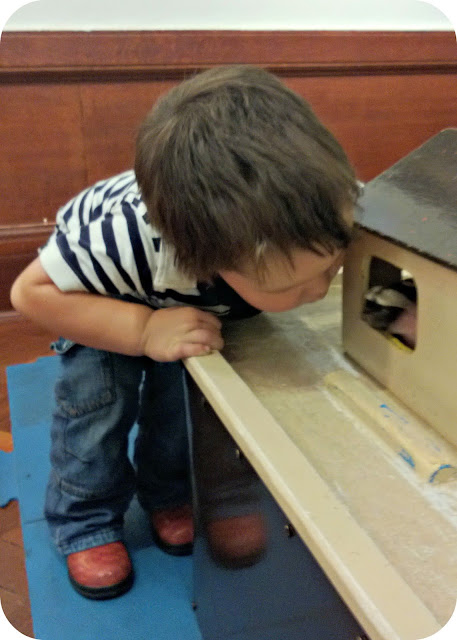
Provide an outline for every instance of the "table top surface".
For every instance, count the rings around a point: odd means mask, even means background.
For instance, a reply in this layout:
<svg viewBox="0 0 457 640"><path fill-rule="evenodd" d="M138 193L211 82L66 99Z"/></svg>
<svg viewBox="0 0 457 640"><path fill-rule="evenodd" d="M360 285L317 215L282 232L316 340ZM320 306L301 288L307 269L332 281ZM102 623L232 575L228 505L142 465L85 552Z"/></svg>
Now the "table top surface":
<svg viewBox="0 0 457 640"><path fill-rule="evenodd" d="M336 282L325 300L282 314L262 314L251 319L229 323L223 328L226 345L222 353L188 360L186 366L256 470L372 640L408 640L432 635L447 622L455 608L457 593L457 480L432 485L420 478L401 456L381 439L359 413L341 402L328 383L332 375L352 376L362 383L375 384L343 355L341 340L341 284ZM395 400L386 390L382 390L393 404Z"/></svg>

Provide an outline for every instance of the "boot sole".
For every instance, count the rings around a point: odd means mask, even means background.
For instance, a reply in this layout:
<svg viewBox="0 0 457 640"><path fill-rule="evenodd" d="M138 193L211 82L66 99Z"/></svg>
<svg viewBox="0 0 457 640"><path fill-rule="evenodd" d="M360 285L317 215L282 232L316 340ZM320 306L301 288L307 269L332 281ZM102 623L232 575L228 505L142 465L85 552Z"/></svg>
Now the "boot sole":
<svg viewBox="0 0 457 640"><path fill-rule="evenodd" d="M133 570L124 580L116 584L110 586L97 588L88 587L79 583L69 574L69 579L72 586L78 593L86 598L93 600L103 600L115 598L120 596L127 592L132 587L134 579Z"/></svg>
<svg viewBox="0 0 457 640"><path fill-rule="evenodd" d="M151 527L151 531L154 542L156 546L166 553L173 556L187 556L192 554L193 550L193 543L191 542L180 545L173 545L162 540L152 525Z"/></svg>

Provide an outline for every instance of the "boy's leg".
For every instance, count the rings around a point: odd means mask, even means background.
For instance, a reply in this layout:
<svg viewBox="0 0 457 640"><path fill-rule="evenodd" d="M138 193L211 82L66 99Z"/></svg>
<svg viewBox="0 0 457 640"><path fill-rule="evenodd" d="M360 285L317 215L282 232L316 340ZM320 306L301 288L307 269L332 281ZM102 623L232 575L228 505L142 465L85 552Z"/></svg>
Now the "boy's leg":
<svg viewBox="0 0 457 640"><path fill-rule="evenodd" d="M161 548L170 553L177 555L184 555L191 552L193 539L193 524L191 506L191 497L189 463L189 452L184 394L184 377L181 363L159 363L150 361L146 369L141 400L141 407L138 421L139 429L135 451L135 461L137 469L137 489L139 502L146 511L150 513L154 538Z"/></svg>
<svg viewBox="0 0 457 640"><path fill-rule="evenodd" d="M52 537L59 551L73 561L82 551L97 548L99 561L105 562L108 552L122 564L129 561L119 543L122 538L123 516L134 492L135 482L133 469L127 457L127 436L137 416L139 391L142 374L142 360L87 348L79 345L70 346L60 341L61 375L56 384L56 406L51 431L51 457L52 469L47 489L45 511ZM100 561L100 549L105 553Z"/></svg>

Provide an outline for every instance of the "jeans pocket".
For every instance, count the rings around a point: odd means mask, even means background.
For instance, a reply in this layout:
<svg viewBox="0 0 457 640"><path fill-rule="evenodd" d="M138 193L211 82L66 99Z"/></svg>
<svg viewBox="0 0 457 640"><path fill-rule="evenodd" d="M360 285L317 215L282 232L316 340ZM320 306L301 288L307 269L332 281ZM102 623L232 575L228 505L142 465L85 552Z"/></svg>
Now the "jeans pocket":
<svg viewBox="0 0 457 640"><path fill-rule="evenodd" d="M60 351L62 368L61 375L56 383L55 392L57 407L57 413L65 417L76 418L98 410L114 402L116 396L112 361L110 353L75 344L71 344L67 349Z"/></svg>

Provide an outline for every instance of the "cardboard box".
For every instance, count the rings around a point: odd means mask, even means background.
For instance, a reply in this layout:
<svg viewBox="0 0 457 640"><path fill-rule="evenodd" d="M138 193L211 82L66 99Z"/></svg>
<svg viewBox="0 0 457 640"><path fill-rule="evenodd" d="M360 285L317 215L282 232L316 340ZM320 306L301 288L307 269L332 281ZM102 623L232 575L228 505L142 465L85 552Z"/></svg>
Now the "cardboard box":
<svg viewBox="0 0 457 640"><path fill-rule="evenodd" d="M349 251L344 270L343 289L343 344L346 353L449 441L457 446L457 165L457 129L447 129L436 135L365 186L365 191L360 201L361 209L356 215L356 238ZM373 285L387 286L401 277L404 270L414 278L417 294L417 322L416 345L414 349L401 348L380 331L374 328L362 317L366 293Z"/></svg>

